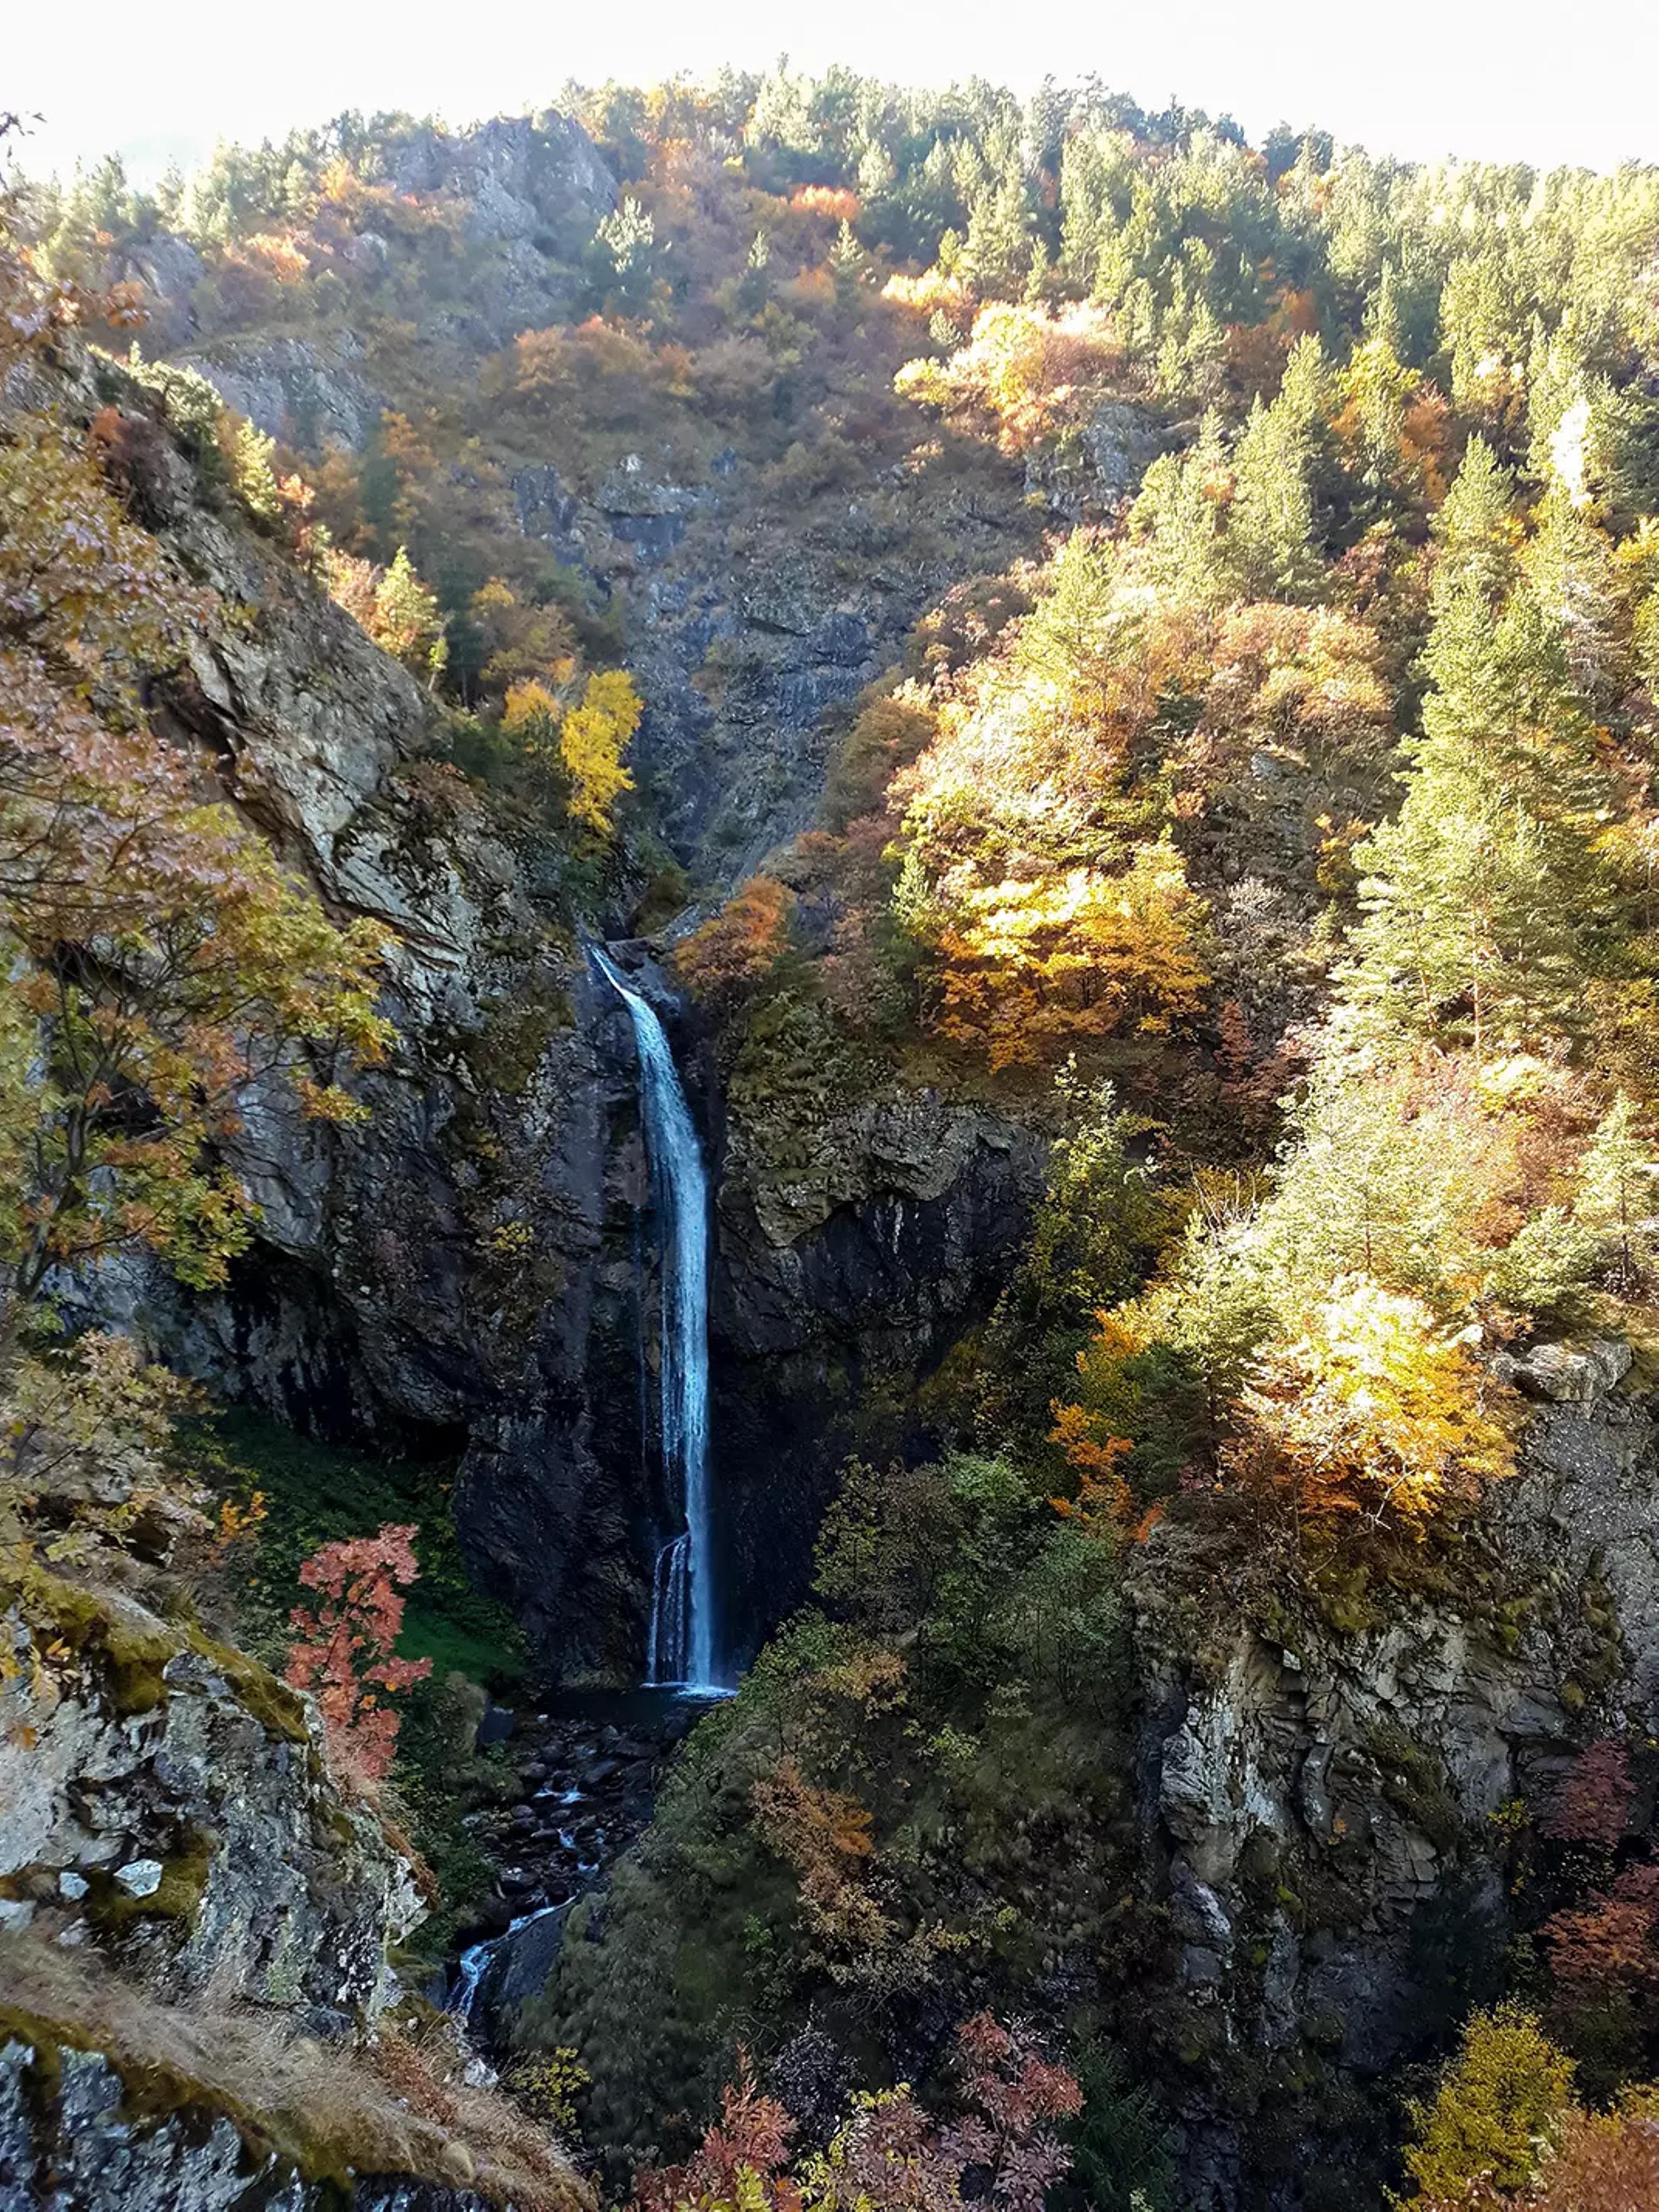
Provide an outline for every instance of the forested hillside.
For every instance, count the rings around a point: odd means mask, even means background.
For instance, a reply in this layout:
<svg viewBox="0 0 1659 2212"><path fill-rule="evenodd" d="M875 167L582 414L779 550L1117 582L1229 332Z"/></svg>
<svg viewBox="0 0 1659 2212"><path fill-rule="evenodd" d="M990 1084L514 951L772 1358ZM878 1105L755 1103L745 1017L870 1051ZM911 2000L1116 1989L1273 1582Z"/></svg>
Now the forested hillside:
<svg viewBox="0 0 1659 2212"><path fill-rule="evenodd" d="M1659 172L1425 167L1076 88L921 90L775 73L571 93L546 113L473 128L354 115L137 191L116 164L9 190L0 276L0 1248L11 1787L0 1801L0 1928L19 1961L20 2189L62 2163L51 2067L99 2051L147 2112L230 2114L234 2188L403 2175L502 2203L1032 2212L1345 2212L1387 2204L1613 2212L1659 2201ZM654 1014L707 1192L706 1403L722 1690L628 1813L564 1813L648 1751L614 1728L563 1796L545 1731L570 1686L656 1685L666 1559L692 1514L654 1392L681 1285L626 978ZM210 1697L253 1773L302 1767L312 1898L354 1923L351 1987L314 1989L276 1955L343 1941L294 1902L279 1941L227 1897L229 1816L216 1800L92 1817L60 1707L140 1731ZM241 2005L354 2054L327 2130L299 2126L303 2051L278 2118L178 2039ZM507 1945L506 1987L470 2052L435 1960L482 1930ZM419 1557L434 1588L411 1641L402 1609ZM254 2201L190 2179L180 2212ZM479 1748L487 1689L519 1750Z"/></svg>

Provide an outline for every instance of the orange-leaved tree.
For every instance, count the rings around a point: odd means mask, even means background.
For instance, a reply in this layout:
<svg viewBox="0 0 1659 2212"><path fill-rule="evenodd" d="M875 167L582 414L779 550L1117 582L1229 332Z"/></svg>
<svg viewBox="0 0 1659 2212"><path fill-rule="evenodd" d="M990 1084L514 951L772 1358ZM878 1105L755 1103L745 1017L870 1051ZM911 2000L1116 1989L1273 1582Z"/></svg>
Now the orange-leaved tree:
<svg viewBox="0 0 1659 2212"><path fill-rule="evenodd" d="M302 1585L320 1594L319 1607L295 1607L289 1618L296 1637L289 1650L285 1674L290 1686L315 1692L332 1753L344 1771L370 1783L382 1779L392 1765L400 1718L383 1700L431 1674L431 1658L410 1661L394 1655L406 1602L399 1591L419 1576L413 1545L416 1527L385 1524L373 1535L324 1544L298 1571Z"/></svg>
<svg viewBox="0 0 1659 2212"><path fill-rule="evenodd" d="M896 1929L868 1887L867 1875L874 1856L872 1815L854 1797L810 1783L793 1758L785 1758L751 1786L750 1801L758 1828L772 1849L796 1870L804 1914L817 1933L835 1945L878 1949L892 1938Z"/></svg>
<svg viewBox="0 0 1659 2212"><path fill-rule="evenodd" d="M678 978L698 1000L722 1012L730 1012L769 978L790 950L789 921L795 902L792 891L774 878L757 875L748 879L716 914L675 946L675 964Z"/></svg>

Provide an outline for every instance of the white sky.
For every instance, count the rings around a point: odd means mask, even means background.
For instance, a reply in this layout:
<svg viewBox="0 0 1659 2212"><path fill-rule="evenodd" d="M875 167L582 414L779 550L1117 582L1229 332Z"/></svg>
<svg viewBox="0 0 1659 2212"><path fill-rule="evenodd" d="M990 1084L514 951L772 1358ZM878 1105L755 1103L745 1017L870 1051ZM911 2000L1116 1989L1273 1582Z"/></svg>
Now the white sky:
<svg viewBox="0 0 1659 2212"><path fill-rule="evenodd" d="M796 66L816 70L832 61L897 80L933 84L976 74L1019 88L1091 73L1152 106L1175 96L1214 112L1231 111L1255 138L1277 121L1317 125L1382 152L1612 167L1626 157L1659 161L1659 0L827 0L805 10L765 0L285 0L260 9L194 0L0 0L0 106L45 114L24 160L38 172L118 149L146 182L173 156L190 166L221 136L254 140L354 107L435 112L457 123L544 103L566 79L649 81L677 71L767 66L785 49Z"/></svg>

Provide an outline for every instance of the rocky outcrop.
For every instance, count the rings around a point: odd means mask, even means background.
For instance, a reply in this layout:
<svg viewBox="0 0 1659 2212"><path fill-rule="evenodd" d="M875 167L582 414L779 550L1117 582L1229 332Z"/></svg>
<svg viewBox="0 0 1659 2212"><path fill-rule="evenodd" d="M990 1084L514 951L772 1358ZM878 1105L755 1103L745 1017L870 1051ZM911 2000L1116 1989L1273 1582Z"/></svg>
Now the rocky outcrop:
<svg viewBox="0 0 1659 2212"><path fill-rule="evenodd" d="M323 2212L347 2198L364 2212L422 2204L431 2212L468 2212L486 2198L416 2177L442 2172L447 2149L470 2179L472 2152L386 2115L392 2093L355 2054L399 1992L387 1955L422 1915L410 1863L364 1804L330 1776L315 1707L234 1648L164 1620L116 1590L93 1589L25 1564L0 1617L0 2205L8 2212L231 2212L231 2207Z"/></svg>
<svg viewBox="0 0 1659 2212"><path fill-rule="evenodd" d="M458 234L468 271L464 298L433 297L421 301L427 337L476 352L507 344L519 331L558 321L571 313L579 288L572 269L616 198L616 183L589 137L574 120L550 110L538 116L496 119L454 133L431 123L410 125L391 148L390 184L398 192L421 196ZM325 335L238 334L239 307L222 296L201 253L186 238L159 230L130 242L106 264L106 277L131 287L146 356L165 355L208 376L232 406L268 434L313 451L334 442L360 451L377 428L387 401L362 368L367 349L356 331L331 314ZM343 230L336 219L325 219L307 241L307 264L334 287L330 307L355 295L383 312L406 313L409 299L380 293L392 278L395 257L386 238L370 227Z"/></svg>
<svg viewBox="0 0 1659 2212"><path fill-rule="evenodd" d="M589 242L597 219L615 205L616 182L587 135L574 119L550 109L533 117L499 118L454 134L429 123L413 125L392 154L390 179L398 191L463 200L469 205L469 234L483 241L537 240L547 252L573 256Z"/></svg>
<svg viewBox="0 0 1659 2212"><path fill-rule="evenodd" d="M1139 491L1148 466L1164 452L1185 441L1144 403L1115 398L1100 403L1073 440L1045 447L1028 457L1025 467L1026 494L1071 523L1116 519L1125 513Z"/></svg>
<svg viewBox="0 0 1659 2212"><path fill-rule="evenodd" d="M253 1662L197 1630L179 1631L118 1593L94 1593L35 1569L0 1624L0 1928L35 1932L70 1950L88 1943L116 1956L128 1975L168 2001L198 1995L211 1984L219 1996L306 2008L326 2022L371 2018L387 1997L386 1953L423 1915L410 1868L363 1807L343 1797L327 1775L314 1709Z"/></svg>
<svg viewBox="0 0 1659 2212"><path fill-rule="evenodd" d="M502 2198L410 2174L315 2170L307 2151L271 2142L258 2112L227 2088L210 2061L201 2063L200 2079L179 2066L203 2054L174 2047L112 2055L59 2039L60 2030L13 2015L0 2005L0 2212L489 2212ZM589 2200L573 2177L568 2194L573 2212ZM469 2171L474 2161L457 2147L456 2166Z"/></svg>
<svg viewBox="0 0 1659 2212"><path fill-rule="evenodd" d="M40 2051L33 2042L0 2039L0 2207L6 2212L33 2212L43 2205L71 2212L331 2212L342 2199L334 2184L309 2182L276 2152L264 2154L246 2142L233 2118L208 2104L187 2104L158 2116L133 2111L121 2073L101 2053L76 2050ZM396 2179L360 2181L349 2197L353 2212L485 2212L485 2200L466 2192Z"/></svg>
<svg viewBox="0 0 1659 2212"><path fill-rule="evenodd" d="M896 467L860 483L845 501L813 502L809 518L787 509L752 481L753 468L727 449L690 483L647 452L629 455L586 497L549 465L520 469L512 479L517 524L623 609L633 669L647 702L634 757L669 837L699 881L728 888L814 820L831 754L834 715L899 656L911 627L929 603L968 574L997 571L1029 546L1031 524L1009 471L940 488Z"/></svg>
<svg viewBox="0 0 1659 2212"><path fill-rule="evenodd" d="M1648 1407L1604 1389L1628 1349L1539 1346L1527 1364L1542 1376L1602 1375L1597 1395L1558 1388L1529 1425L1517 1475L1497 1486L1441 1588L1346 1589L1315 1604L1289 1567L1273 1589L1197 1527L1164 1524L1134 1556L1129 1580L1142 1695L1141 1793L1152 1881L1172 1930L1172 2001L1164 2026L1186 2070L1189 2160L1203 2212L1371 2202L1380 2184L1350 2134L1352 2087L1424 2051L1496 1982L1513 1923L1506 1852L1517 1821L1538 1814L1578 1746L1597 1735L1651 1732L1659 1716L1659 1437ZM1319 2141L1351 2196L1326 2198L1305 2185L1309 2144Z"/></svg>
<svg viewBox="0 0 1659 2212"><path fill-rule="evenodd" d="M318 450L333 442L360 451L379 423L386 402L361 371L364 347L350 331L339 331L325 342L301 337L275 337L250 341L228 337L218 338L203 349L176 349L180 365L198 371L216 386L228 404L265 434L293 445ZM164 331L178 322L178 309L170 308L161 326Z"/></svg>

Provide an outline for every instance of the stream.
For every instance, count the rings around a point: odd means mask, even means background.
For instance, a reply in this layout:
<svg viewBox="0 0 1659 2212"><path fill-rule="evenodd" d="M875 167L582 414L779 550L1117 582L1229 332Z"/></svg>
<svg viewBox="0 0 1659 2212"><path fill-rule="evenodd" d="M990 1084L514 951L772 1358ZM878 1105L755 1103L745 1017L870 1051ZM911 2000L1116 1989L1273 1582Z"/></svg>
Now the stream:
<svg viewBox="0 0 1659 2212"><path fill-rule="evenodd" d="M518 1713L507 1743L516 1788L509 1801L468 1816L465 1825L497 1867L495 1891L482 1920L443 1977L438 1997L482 2051L491 2051L510 2012L540 1989L557 1955L566 1919L573 1905L608 1880L611 1869L647 1824L663 1771L676 1748L713 1699L683 1689L645 1687L635 1691L553 1692L539 1708Z"/></svg>

